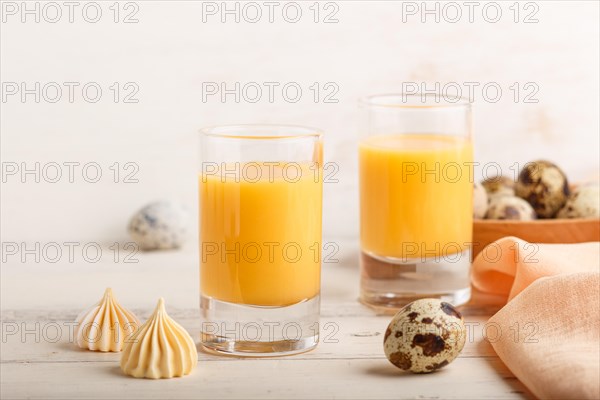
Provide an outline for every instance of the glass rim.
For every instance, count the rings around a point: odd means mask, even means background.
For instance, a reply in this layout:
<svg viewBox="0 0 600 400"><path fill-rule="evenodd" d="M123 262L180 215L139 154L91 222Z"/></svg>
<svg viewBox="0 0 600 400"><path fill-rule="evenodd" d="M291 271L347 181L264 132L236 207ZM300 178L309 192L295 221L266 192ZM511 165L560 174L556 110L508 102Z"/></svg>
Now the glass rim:
<svg viewBox="0 0 600 400"><path fill-rule="evenodd" d="M418 93L410 94L402 93L392 93L378 94L361 97L359 100L360 105L372 107L407 109L430 109L459 108L470 109L471 103L467 98L459 96L445 96L434 93ZM407 99L418 100L414 102L408 102ZM432 98L434 102L430 102Z"/></svg>
<svg viewBox="0 0 600 400"><path fill-rule="evenodd" d="M323 135L323 131L316 128L306 126L289 124L227 124L225 125L217 125L209 126L199 129L199 133L203 136L210 137L217 137L231 139L268 140L288 139L299 138L316 138L321 139ZM258 130L273 132L268 134L250 134ZM290 134L281 134L276 132L279 131L290 131ZM248 134L242 133L247 131Z"/></svg>

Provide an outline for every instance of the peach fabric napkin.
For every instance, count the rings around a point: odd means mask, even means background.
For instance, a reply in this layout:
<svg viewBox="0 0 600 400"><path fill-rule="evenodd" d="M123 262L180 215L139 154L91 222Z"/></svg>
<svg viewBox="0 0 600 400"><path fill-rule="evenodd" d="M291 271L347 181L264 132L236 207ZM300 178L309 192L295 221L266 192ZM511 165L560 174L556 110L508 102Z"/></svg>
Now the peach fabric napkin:
<svg viewBox="0 0 600 400"><path fill-rule="evenodd" d="M498 334L493 337L489 328L488 339L498 355L513 373L539 398L600 399L600 242L573 244L533 244L514 237L506 237L486 247L473 262L472 284L481 291L507 296L508 304L492 317L488 323L496 326Z"/></svg>

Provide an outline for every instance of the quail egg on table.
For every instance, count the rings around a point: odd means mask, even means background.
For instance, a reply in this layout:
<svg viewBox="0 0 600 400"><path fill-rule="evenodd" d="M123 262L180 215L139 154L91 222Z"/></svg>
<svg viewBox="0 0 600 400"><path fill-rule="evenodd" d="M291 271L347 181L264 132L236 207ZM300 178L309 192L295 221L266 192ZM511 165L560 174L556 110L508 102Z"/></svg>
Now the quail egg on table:
<svg viewBox="0 0 600 400"><path fill-rule="evenodd" d="M176 203L167 201L161 201L148 204L133 215L128 226L128 232L133 240L139 245L142 250L150 250L179 248L185 241L188 235L190 219L187 212L183 207Z"/></svg>
<svg viewBox="0 0 600 400"><path fill-rule="evenodd" d="M487 210L488 204L488 195L484 188L481 184L476 182L474 185L473 200L473 215L475 219L480 219L484 218Z"/></svg>
<svg viewBox="0 0 600 400"><path fill-rule="evenodd" d="M487 219L506 220L520 220L524 221L536 219L536 213L530 204L526 201L518 197L510 196L502 196L500 197L496 197L492 199L489 205L486 216Z"/></svg>
<svg viewBox="0 0 600 400"><path fill-rule="evenodd" d="M451 363L463 349L466 339L466 330L462 316L451 304L437 299L421 299L404 306L394 317L387 328L384 338L384 348L385 354L389 361L398 368L416 373L429 373L437 370Z"/></svg>
<svg viewBox="0 0 600 400"><path fill-rule="evenodd" d="M511 179L505 176L496 176L494 177L488 178L482 181L482 185L485 189L490 199L496 196L515 196L515 182Z"/></svg>
<svg viewBox="0 0 600 400"><path fill-rule="evenodd" d="M572 192L563 208L557 213L557 218L600 218L600 186L594 185L585 185L578 187Z"/></svg>
<svg viewBox="0 0 600 400"><path fill-rule="evenodd" d="M516 195L522 198L529 202L539 218L553 218L564 205L570 193L569 185L566 177L563 171L556 165L547 161L541 160L526 164L520 173L515 188Z"/></svg>

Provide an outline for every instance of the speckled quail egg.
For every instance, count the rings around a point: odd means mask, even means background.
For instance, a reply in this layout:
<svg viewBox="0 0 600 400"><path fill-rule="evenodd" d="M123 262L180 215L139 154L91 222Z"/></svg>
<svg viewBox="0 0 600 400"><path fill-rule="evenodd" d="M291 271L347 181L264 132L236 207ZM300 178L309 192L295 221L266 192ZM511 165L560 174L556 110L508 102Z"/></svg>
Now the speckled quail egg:
<svg viewBox="0 0 600 400"><path fill-rule="evenodd" d="M168 201L161 201L148 204L134 214L129 223L128 228L128 232L131 237L139 246L143 250L171 249L180 247L185 241L188 235L190 218L186 210L180 205L176 203Z"/></svg>
<svg viewBox="0 0 600 400"><path fill-rule="evenodd" d="M501 196L492 198L487 211L486 217L487 219L508 220L532 220L536 219L536 213L530 204L526 201L518 197L512 196Z"/></svg>
<svg viewBox="0 0 600 400"><path fill-rule="evenodd" d="M486 213L488 205L488 196L485 189L481 184L476 182L474 185L473 200L473 215L475 219L483 219Z"/></svg>
<svg viewBox="0 0 600 400"><path fill-rule="evenodd" d="M429 373L437 370L447 365L457 357L463 348L466 340L466 330L462 316L451 304L435 299L421 299L404 306L394 317L387 328L384 338L384 348L385 354L389 361L398 368L416 373Z"/></svg>
<svg viewBox="0 0 600 400"><path fill-rule="evenodd" d="M584 185L578 187L572 192L564 206L557 214L557 218L600 218L600 187L596 185Z"/></svg>
<svg viewBox="0 0 600 400"><path fill-rule="evenodd" d="M486 191L490 199L496 196L515 196L515 183L512 179L505 176L495 176L485 179L482 184Z"/></svg>
<svg viewBox="0 0 600 400"><path fill-rule="evenodd" d="M520 173L515 188L516 195L530 203L539 218L553 218L564 205L570 193L569 185L566 177L562 170L554 164L547 161L541 160L526 164Z"/></svg>

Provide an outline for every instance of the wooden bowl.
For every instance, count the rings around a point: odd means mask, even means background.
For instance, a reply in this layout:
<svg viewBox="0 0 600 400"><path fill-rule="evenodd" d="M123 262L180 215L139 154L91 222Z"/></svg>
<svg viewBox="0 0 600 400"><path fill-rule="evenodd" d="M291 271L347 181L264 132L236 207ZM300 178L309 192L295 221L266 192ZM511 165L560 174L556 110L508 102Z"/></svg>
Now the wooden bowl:
<svg viewBox="0 0 600 400"><path fill-rule="evenodd" d="M503 220L474 220L473 229L473 257L477 255L483 248L494 241L506 236L514 236L529 242L536 243L578 243L585 242L600 241L600 219L548 219L546 220L525 221Z"/></svg>

